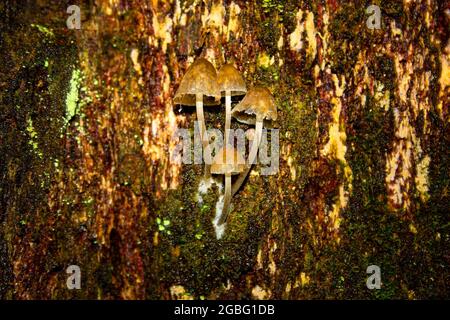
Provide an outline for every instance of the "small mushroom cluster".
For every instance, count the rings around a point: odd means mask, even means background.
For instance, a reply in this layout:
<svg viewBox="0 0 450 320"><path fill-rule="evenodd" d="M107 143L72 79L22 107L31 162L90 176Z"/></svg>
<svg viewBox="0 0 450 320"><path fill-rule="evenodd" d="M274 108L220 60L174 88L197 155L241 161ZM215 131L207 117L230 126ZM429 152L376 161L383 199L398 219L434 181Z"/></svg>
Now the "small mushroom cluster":
<svg viewBox="0 0 450 320"><path fill-rule="evenodd" d="M217 222L218 226L225 224L230 210L231 198L239 189L255 162L261 140L264 121L275 121L277 117L277 111L274 99L269 90L263 87L255 87L248 90L242 77L236 68L231 64L224 64L217 73L212 63L203 58L198 58L187 70L174 97L174 103L182 105L195 106L205 160L205 178L208 179L214 174L225 176L225 192L222 212ZM203 111L203 106L221 106L221 96L225 96L225 109L226 113L224 145L211 160L211 156ZM234 147L230 137L231 116L241 123L255 125L254 136L247 161L241 151ZM246 96L231 110L231 96ZM239 175L232 186L231 175Z"/></svg>

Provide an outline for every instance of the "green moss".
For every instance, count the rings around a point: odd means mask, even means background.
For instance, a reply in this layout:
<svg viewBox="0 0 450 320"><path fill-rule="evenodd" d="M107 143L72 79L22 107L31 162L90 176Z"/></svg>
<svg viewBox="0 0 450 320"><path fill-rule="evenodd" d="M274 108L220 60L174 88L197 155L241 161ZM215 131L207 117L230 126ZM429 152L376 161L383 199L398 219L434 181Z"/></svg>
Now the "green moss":
<svg viewBox="0 0 450 320"><path fill-rule="evenodd" d="M49 37L53 37L55 36L53 32L53 31L46 27L38 24L31 24L32 27L36 28L41 32L47 36Z"/></svg>
<svg viewBox="0 0 450 320"><path fill-rule="evenodd" d="M66 113L65 117L66 121L66 125L79 111L78 105L79 97L79 92L81 84L82 78L80 69L73 69L71 80L70 78L69 90L66 97Z"/></svg>
<svg viewBox="0 0 450 320"><path fill-rule="evenodd" d="M43 158L43 154L41 150L39 149L37 132L36 131L33 125L33 122L31 118L28 118L27 120L27 124L26 131L28 134L30 138L30 140L28 142L31 147L38 157L41 159Z"/></svg>
<svg viewBox="0 0 450 320"><path fill-rule="evenodd" d="M395 87L396 72L395 68L394 63L390 57L384 55L382 56L377 56L374 63L369 64L369 69L371 74L376 80L381 82L387 90L393 90Z"/></svg>
<svg viewBox="0 0 450 320"><path fill-rule="evenodd" d="M201 233L197 233L196 235L195 233L195 237L197 240L201 240L203 236L203 234Z"/></svg>

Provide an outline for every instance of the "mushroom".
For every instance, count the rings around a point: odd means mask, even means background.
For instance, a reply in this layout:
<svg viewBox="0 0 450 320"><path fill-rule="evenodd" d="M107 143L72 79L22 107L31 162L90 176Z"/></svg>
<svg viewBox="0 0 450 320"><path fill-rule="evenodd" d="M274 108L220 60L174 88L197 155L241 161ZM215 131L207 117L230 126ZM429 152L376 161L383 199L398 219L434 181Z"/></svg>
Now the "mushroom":
<svg viewBox="0 0 450 320"><path fill-rule="evenodd" d="M209 178L210 174L210 166L211 160L208 146L209 144L209 140L207 135L204 117L203 105L220 105L220 91L217 85L217 74L215 68L210 62L203 58L199 58L189 67L184 76L174 97L174 103L177 104L192 106L196 105L196 112L199 125L200 133L205 159L205 177Z"/></svg>
<svg viewBox="0 0 450 320"><path fill-rule="evenodd" d="M211 174L225 174L225 188L224 203L222 213L219 218L217 224L220 225L224 224L226 222L229 212L231 200L231 175L235 175L241 173L245 170L245 159L237 149L230 145L225 145L215 156L211 168Z"/></svg>
<svg viewBox="0 0 450 320"><path fill-rule="evenodd" d="M244 95L247 91L245 82L242 77L238 70L231 64L226 64L218 71L217 78L218 85L220 91L225 93L226 114L225 125L225 144L229 143L229 134L231 122L231 96L237 96Z"/></svg>
<svg viewBox="0 0 450 320"><path fill-rule="evenodd" d="M269 121L275 121L277 118L277 110L273 96L267 88L263 87L257 87L250 89L244 98L232 111L232 116L240 122L248 124L255 124L255 136L253 140L249 154L248 161L245 171L241 173L232 188L232 195L234 195L239 189L249 172L253 163L255 162L260 143L261 143L263 124L264 120Z"/></svg>

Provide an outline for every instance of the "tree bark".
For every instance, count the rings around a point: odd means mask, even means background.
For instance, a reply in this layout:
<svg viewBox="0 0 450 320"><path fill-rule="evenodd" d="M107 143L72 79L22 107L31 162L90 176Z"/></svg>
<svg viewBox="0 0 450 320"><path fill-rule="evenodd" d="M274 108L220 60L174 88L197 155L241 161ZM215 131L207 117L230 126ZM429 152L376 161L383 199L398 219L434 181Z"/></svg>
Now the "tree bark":
<svg viewBox="0 0 450 320"><path fill-rule="evenodd" d="M374 1L381 9L381 29L370 29L367 25L366 1L180 1L115 1L97 0L81 6L81 31L66 28L67 8L58 1L26 3L22 8L12 0L1 3L0 71L0 297L6 299L60 299L77 298L110 299L300 299L323 298L415 299L449 297L449 136L449 8L438 0L396 1ZM217 67L232 61L250 85L268 86L277 101L280 135L280 166L277 174L269 176L251 174L234 199L223 240L216 239L212 221L220 191L215 186L197 202L197 186L203 175L201 165L172 164L169 153L176 128L194 128L195 112L174 105L172 99L187 67L198 57L205 57ZM223 108L205 107L206 127L223 129L225 114ZM66 285L68 265L79 265L82 276L81 290L69 290ZM382 290L367 290L368 265L381 267ZM248 128L232 120L232 128Z"/></svg>

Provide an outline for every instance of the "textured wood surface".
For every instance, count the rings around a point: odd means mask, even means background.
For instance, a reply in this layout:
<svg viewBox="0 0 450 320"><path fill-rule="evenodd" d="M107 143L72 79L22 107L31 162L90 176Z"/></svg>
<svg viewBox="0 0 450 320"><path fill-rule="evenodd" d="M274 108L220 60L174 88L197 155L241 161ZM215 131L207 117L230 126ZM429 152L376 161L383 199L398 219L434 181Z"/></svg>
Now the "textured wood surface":
<svg viewBox="0 0 450 320"><path fill-rule="evenodd" d="M0 265L0 297L11 299L93 298L104 299L250 298L254 299L365 298L449 298L449 114L449 9L442 0L372 1L381 8L381 29L368 29L367 1L157 1L93 1L82 4L81 30L67 30L67 5L57 1L3 2L0 6ZM197 57L205 57L217 68L230 61L241 71L248 85L268 86L277 101L280 133L280 170L275 176L251 175L233 201L234 206L223 241L216 240L211 222L220 190L212 188L199 205L195 193L202 174L202 165L177 165L170 162L168 151L174 143L172 136L177 128L193 128L196 117L193 110L174 106L172 99L186 69ZM67 290L65 268L74 263L82 268L82 290ZM366 266L374 264L381 267L382 290L366 289ZM207 127L223 129L225 112L205 107ZM232 128L247 128L233 121Z"/></svg>

